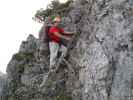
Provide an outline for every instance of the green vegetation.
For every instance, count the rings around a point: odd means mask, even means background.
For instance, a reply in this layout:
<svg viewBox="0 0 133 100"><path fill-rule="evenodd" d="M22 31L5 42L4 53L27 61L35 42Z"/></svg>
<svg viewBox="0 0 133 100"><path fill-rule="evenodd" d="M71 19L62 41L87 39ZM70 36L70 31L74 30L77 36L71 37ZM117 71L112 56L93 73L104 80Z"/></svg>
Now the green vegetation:
<svg viewBox="0 0 133 100"><path fill-rule="evenodd" d="M16 80L12 80L9 84L9 90L8 88L9 92L8 90L9 95L8 93L8 99L11 100L16 100L16 96L15 91L17 89L18 85L18 81Z"/></svg>
<svg viewBox="0 0 133 100"><path fill-rule="evenodd" d="M25 67L29 67L28 62L32 61L32 60L34 57L34 53L30 52L24 52L26 53L21 52L16 54L13 56L13 59L17 61L19 63L16 64L14 69L16 70L14 72L13 70L12 76L13 74L12 78L13 76L14 80L18 80L19 83L21 75L24 71ZM14 82L15 82L16 81L14 81Z"/></svg>
<svg viewBox="0 0 133 100"><path fill-rule="evenodd" d="M15 60L20 61L24 59L24 55L22 53L18 53L13 55L13 59L17 59Z"/></svg>
<svg viewBox="0 0 133 100"><path fill-rule="evenodd" d="M33 59L34 55L34 53L32 52L24 52L26 53L19 52L21 53L18 53L14 55L13 54L13 59L16 59L17 61L21 61L25 59L28 60L29 60Z"/></svg>
<svg viewBox="0 0 133 100"><path fill-rule="evenodd" d="M67 94L61 93L57 96L56 100L72 100L72 97L70 96L65 95Z"/></svg>
<svg viewBox="0 0 133 100"><path fill-rule="evenodd" d="M9 96L8 99L9 100L15 100L17 99L13 96Z"/></svg>
<svg viewBox="0 0 133 100"><path fill-rule="evenodd" d="M65 3L60 3L59 0L54 0L51 2L52 3L48 5L46 10L41 9L36 12L35 17L37 19L44 21L46 17L49 17L50 16L59 14L61 16L65 16L71 9L70 5L73 1L74 0L69 0Z"/></svg>
<svg viewBox="0 0 133 100"><path fill-rule="evenodd" d="M18 75L22 73L23 73L25 65L23 64L20 64L16 65L16 70L15 70L18 74Z"/></svg>
<svg viewBox="0 0 133 100"><path fill-rule="evenodd" d="M57 83L54 80L51 80L51 79L50 80L47 80L46 84L45 84L46 91L51 91L51 92L49 92L50 95L52 93L52 95L50 96L48 95L48 96L44 96L45 99L47 100L72 100L72 98L70 94L68 94L65 92L66 90L65 90L65 86L62 85ZM52 91L53 91L53 92Z"/></svg>

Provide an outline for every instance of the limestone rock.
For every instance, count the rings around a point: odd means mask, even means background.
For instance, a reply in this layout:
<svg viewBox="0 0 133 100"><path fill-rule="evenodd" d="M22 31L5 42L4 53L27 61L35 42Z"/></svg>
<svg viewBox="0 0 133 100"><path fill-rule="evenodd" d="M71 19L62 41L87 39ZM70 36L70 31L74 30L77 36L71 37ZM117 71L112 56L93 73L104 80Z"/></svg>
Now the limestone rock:
<svg viewBox="0 0 133 100"><path fill-rule="evenodd" d="M65 30L74 31L75 33L75 37L71 44L71 47L68 54L67 61L63 61L57 72L58 73L52 73L44 85L41 89L38 87L41 83L44 76L48 74L49 70L49 51L45 50L46 45L43 46L39 39L36 39L33 35L29 35L26 41L23 41L20 47L19 52L14 55L8 65L7 70L7 75L9 80L8 95L15 99L12 100L131 100L133 97L133 49L133 1L131 0L75 0L71 5L72 9L68 12L67 16L63 16L63 21Z"/></svg>

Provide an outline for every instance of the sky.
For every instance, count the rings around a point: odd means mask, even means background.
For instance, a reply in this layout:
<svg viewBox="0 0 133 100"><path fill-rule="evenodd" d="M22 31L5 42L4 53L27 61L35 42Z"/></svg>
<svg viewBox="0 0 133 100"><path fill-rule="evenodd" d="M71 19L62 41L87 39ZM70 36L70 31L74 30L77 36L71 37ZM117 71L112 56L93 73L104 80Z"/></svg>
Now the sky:
<svg viewBox="0 0 133 100"><path fill-rule="evenodd" d="M26 38L30 35L28 34L33 34L34 36L38 38L38 32L42 25L42 24L36 22L32 20L32 18L38 9L43 8L45 9L48 4L49 4L51 0L0 0L0 35L0 71L4 73L6 73L6 70L7 66L11 59L13 55L14 54L18 52L20 45L22 41L26 40ZM60 0L62 3L68 0Z"/></svg>

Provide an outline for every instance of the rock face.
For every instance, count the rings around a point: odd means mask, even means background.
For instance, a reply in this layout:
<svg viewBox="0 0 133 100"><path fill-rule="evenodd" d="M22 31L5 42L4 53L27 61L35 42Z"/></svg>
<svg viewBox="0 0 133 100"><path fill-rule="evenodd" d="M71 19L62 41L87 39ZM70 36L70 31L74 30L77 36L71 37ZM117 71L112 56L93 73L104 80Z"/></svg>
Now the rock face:
<svg viewBox="0 0 133 100"><path fill-rule="evenodd" d="M8 92L7 94L8 88L8 82L7 75L2 73L1 71L0 74L0 100L7 100L7 98Z"/></svg>
<svg viewBox="0 0 133 100"><path fill-rule="evenodd" d="M56 73L52 73L45 82L45 86L41 89L38 87L41 83L44 77L48 73L49 69L49 62L48 51L44 48L48 45L43 44L37 39L31 35L27 38L27 40L22 42L19 52L13 56L11 60L8 65L7 70L9 82L8 93L8 100L132 100L133 96L133 33L133 0L76 0L71 4L72 10L68 14L68 16L64 16L63 21L66 30L73 31L77 34L74 40L71 45L67 62L63 62ZM44 45L43 49L39 49Z"/></svg>

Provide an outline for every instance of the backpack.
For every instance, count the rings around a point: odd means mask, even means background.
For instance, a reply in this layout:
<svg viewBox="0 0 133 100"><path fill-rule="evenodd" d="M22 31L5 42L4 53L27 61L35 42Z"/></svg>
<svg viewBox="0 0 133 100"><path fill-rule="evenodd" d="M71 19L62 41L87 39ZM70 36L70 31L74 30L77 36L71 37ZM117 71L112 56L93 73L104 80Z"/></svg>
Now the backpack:
<svg viewBox="0 0 133 100"><path fill-rule="evenodd" d="M50 37L48 36L49 30L51 27L50 25L43 25L40 30L39 33L39 39L43 42L49 42L50 41Z"/></svg>
<svg viewBox="0 0 133 100"><path fill-rule="evenodd" d="M51 39L49 35L49 31L52 26L49 25L45 27L45 32L47 36L45 37L47 37L46 41L48 42L52 40Z"/></svg>

